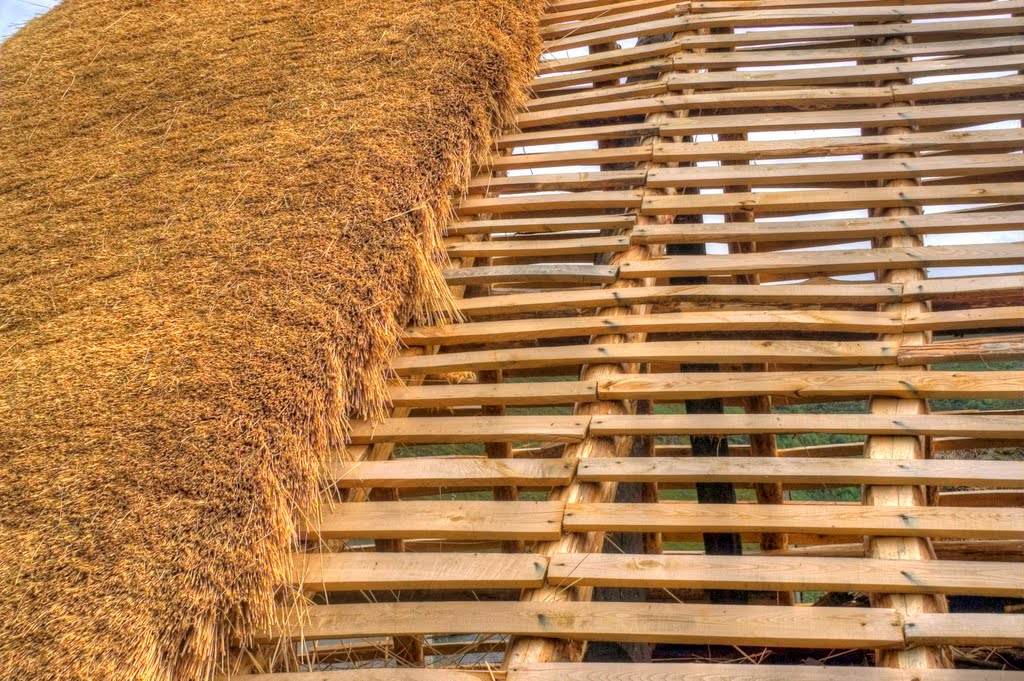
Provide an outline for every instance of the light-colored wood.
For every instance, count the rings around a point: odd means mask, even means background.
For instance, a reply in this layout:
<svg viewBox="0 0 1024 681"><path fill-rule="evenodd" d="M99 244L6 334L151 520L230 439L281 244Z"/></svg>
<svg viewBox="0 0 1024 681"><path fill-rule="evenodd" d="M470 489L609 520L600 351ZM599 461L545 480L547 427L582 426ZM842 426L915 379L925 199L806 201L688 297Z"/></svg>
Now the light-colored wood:
<svg viewBox="0 0 1024 681"><path fill-rule="evenodd" d="M536 587L543 584L547 567L547 557L528 554L446 553L370 553L345 552L341 553L307 553L293 555L293 571L296 576L296 585L316 592L375 590L428 589L499 589Z"/></svg>
<svg viewBox="0 0 1024 681"><path fill-rule="evenodd" d="M1010 646L1019 647L1024 645L1024 615L1008 614L921 613L906 619L905 626L907 643L914 645L940 645L947 644L967 646Z"/></svg>
<svg viewBox="0 0 1024 681"><path fill-rule="evenodd" d="M880 460L820 458L723 458L660 457L656 458L617 458L580 462L577 474L580 479L598 481L717 482L773 482L811 484L866 484L889 485L910 484L944 486L975 486L1024 488L1024 461L1008 461L915 460L895 463Z"/></svg>
<svg viewBox="0 0 1024 681"><path fill-rule="evenodd" d="M479 603L475 602L442 603L383 603L348 605L311 606L300 627L299 615L292 610L281 614L282 625L257 634L259 641L302 636L309 641L390 634L406 636L420 634L508 634L566 639L665 642L736 645L861 648L902 646L903 626L890 610L855 608L804 608L761 606L721 606L670 604L554 602Z"/></svg>
<svg viewBox="0 0 1024 681"><path fill-rule="evenodd" d="M508 670L508 681L1022 681L1023 673L1010 671L944 669L910 670L815 665L788 666L766 664L762 665L710 663L656 663L650 664L606 663L573 664L569 663L551 663Z"/></svg>
<svg viewBox="0 0 1024 681"><path fill-rule="evenodd" d="M610 399L626 399L647 398L663 400L700 399L711 397L739 397L753 395L781 395L797 397L833 396L854 397L869 395L883 395L912 398L1024 399L1024 371L944 372L937 371L925 373L915 372L912 368L904 371L869 372L853 371L820 371L745 373L690 373L657 374L609 379L598 383L598 396Z"/></svg>
<svg viewBox="0 0 1024 681"><path fill-rule="evenodd" d="M382 461L354 461L337 463L330 468L331 479L339 488L362 487L412 488L435 487L470 487L504 485L547 487L567 484L571 481L574 470L570 462L556 460L506 459L490 459L479 457L420 457ZM554 436L545 432L530 438L519 438L552 440ZM485 441L501 441L499 437L485 435ZM410 419L419 422L439 419ZM586 419L577 419L585 423Z"/></svg>
<svg viewBox="0 0 1024 681"><path fill-rule="evenodd" d="M379 424L363 421L353 424L350 435L353 444L393 442L418 444L498 441L509 442L537 439L548 441L576 441L585 436L590 420L567 416L544 416L512 415L510 416L463 418L455 417L411 418L390 418Z"/></svg>
<svg viewBox="0 0 1024 681"><path fill-rule="evenodd" d="M775 556L756 556L574 554L553 556L548 569L548 580L555 584L574 584L584 586L637 586L647 588L659 588L765 590L804 590L964 594L1018 598L1024 595L1024 572L1013 564L970 561L916 561Z"/></svg>
<svg viewBox="0 0 1024 681"><path fill-rule="evenodd" d="M306 524L299 532L307 539L416 538L548 540L560 537L563 506L560 502L536 501L502 502L492 501L413 501L379 502L356 504L341 504L323 510L320 522Z"/></svg>
<svg viewBox="0 0 1024 681"><path fill-rule="evenodd" d="M1000 508L873 507L856 505L792 504L781 505L668 503L663 502L656 504L568 504L562 524L570 532L611 531L700 532L793 532L829 535L867 535L903 537L1010 539L1024 535L1024 509Z"/></svg>
<svg viewBox="0 0 1024 681"><path fill-rule="evenodd" d="M392 403L397 406L431 408L476 405L537 405L582 403L596 401L598 397L596 381L554 381L539 383L464 384L405 386L393 386L389 393Z"/></svg>
<svg viewBox="0 0 1024 681"><path fill-rule="evenodd" d="M1024 440L1021 416L979 415L919 415L893 416L862 414L728 414L724 415L698 415L605 416L593 417L590 431L608 435L647 434L657 435L738 434L765 432L780 433L846 433L888 435L993 437Z"/></svg>
<svg viewBox="0 0 1024 681"><path fill-rule="evenodd" d="M326 671L307 671L290 673L260 674L246 675L232 678L243 678L247 681L504 681L506 677L503 672L492 672L455 669L406 668L366 668Z"/></svg>

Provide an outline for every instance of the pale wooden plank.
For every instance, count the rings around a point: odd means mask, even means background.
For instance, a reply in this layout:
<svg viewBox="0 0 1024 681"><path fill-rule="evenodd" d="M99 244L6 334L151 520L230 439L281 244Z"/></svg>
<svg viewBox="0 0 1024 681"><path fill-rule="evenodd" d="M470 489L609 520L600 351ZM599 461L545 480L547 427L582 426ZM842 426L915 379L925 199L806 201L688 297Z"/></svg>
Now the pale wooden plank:
<svg viewBox="0 0 1024 681"><path fill-rule="evenodd" d="M657 504L612 503L567 504L563 520L564 530L571 532L643 531L648 532L794 532L834 536L861 535L904 537L1014 539L1024 535L1024 508L897 507L876 507L856 505L788 503L784 505L670 503L662 502Z"/></svg>
<svg viewBox="0 0 1024 681"><path fill-rule="evenodd" d="M913 347L901 347L898 353L897 363L902 366L908 366L951 362L1024 360L1024 335L1006 335L1002 336L946 340Z"/></svg>
<svg viewBox="0 0 1024 681"><path fill-rule="evenodd" d="M593 316L574 318L540 319L531 318L512 321L477 322L413 328L402 338L407 345L448 345L485 342L489 343L612 333L661 332L690 332L719 330L744 331L774 330L880 333L902 329L902 320L887 313L825 310L806 311L774 310L747 310L743 311L709 311L621 316ZM926 324L954 323L950 318L920 318L915 323Z"/></svg>
<svg viewBox="0 0 1024 681"><path fill-rule="evenodd" d="M341 488L365 487L374 488L454 487L509 486L551 487L568 484L572 479L574 468L570 462L560 460L532 459L489 459L481 457L418 457L380 461L363 461L339 462L330 466L329 473L335 485ZM538 433L533 439L548 441L554 439L550 433ZM414 418L418 426L427 419ZM489 437L486 441L496 441L499 439ZM587 419L581 417L580 422L586 423Z"/></svg>
<svg viewBox="0 0 1024 681"><path fill-rule="evenodd" d="M918 561L853 558L826 558L783 556L641 555L608 554L563 554L552 557L548 570L548 580L553 584L572 584L576 586L621 586L656 588L763 590L804 590L958 594L1016 598L1024 596L1024 574L1013 564L970 561Z"/></svg>
<svg viewBox="0 0 1024 681"><path fill-rule="evenodd" d="M961 486L986 486L1024 488L1024 461L1010 461L915 460L897 462L864 459L807 458L707 458L675 457L635 458L606 458L587 460L579 464L577 476L581 481L652 482L747 482L751 483L770 482L805 484L847 484Z"/></svg>
<svg viewBox="0 0 1024 681"><path fill-rule="evenodd" d="M920 613L909 617L905 624L907 644L918 645L1011 646L1024 646L1024 615L1010 614Z"/></svg>
<svg viewBox="0 0 1024 681"><path fill-rule="evenodd" d="M598 399L596 381L549 381L524 383L427 385L411 386L390 386L389 397L393 405L403 407L440 407L490 405L544 405L593 402Z"/></svg>
<svg viewBox="0 0 1024 681"><path fill-rule="evenodd" d="M586 284L616 282L618 271L617 267L577 264L542 264L469 267L450 269L444 271L445 282L451 286L462 286L472 284L485 284L502 282L555 283Z"/></svg>
<svg viewBox="0 0 1024 681"><path fill-rule="evenodd" d="M511 442L540 439L547 441L568 442L578 441L584 438L590 419L570 416L503 415L499 416L408 418L392 418L375 425L367 421L359 421L352 424L349 434L352 444L395 442L410 444L460 443L471 442Z"/></svg>
<svg viewBox="0 0 1024 681"><path fill-rule="evenodd" d="M603 237L586 237L567 239L533 239L492 241L462 242L450 245L447 249L448 258L477 257L528 257L585 254L620 252L629 248L629 238L625 236L607 236Z"/></svg>
<svg viewBox="0 0 1024 681"><path fill-rule="evenodd" d="M638 225L630 236L634 243L703 243L716 238L725 241L780 241L821 239L839 234L852 240L909 234L915 235L1012 230L1024 226L1024 211L994 211L974 213L954 212L936 214L846 219L764 222L735 222L722 224Z"/></svg>
<svg viewBox="0 0 1024 681"><path fill-rule="evenodd" d="M807 397L885 395L908 398L935 398L1024 399L1024 371L924 372L909 369L880 372L844 371L791 371L651 374L605 379L598 384L598 396L602 399L642 399L671 400L768 395Z"/></svg>
<svg viewBox="0 0 1024 681"><path fill-rule="evenodd" d="M547 566L547 558L539 555L522 554L450 553L376 553L347 552L343 553L306 553L293 555L293 571L296 576L295 585L311 591L340 591L422 589L487 589L532 588L543 584Z"/></svg>
<svg viewBox="0 0 1024 681"><path fill-rule="evenodd" d="M502 681L508 677L502 672L493 672L435 668L411 668L407 667L381 668L362 667L358 669L323 671L308 671L288 673L258 674L239 676L233 678L243 678L247 681Z"/></svg>
<svg viewBox="0 0 1024 681"><path fill-rule="evenodd" d="M768 645L829 648L836 647L883 648L903 645L902 625L891 610L863 608L802 608L767 606L714 606L695 604L650 604L636 603L528 602L506 603L452 602L444 603L387 603L311 606L305 619L293 610L280 613L281 624L257 634L257 640L266 641L303 636L307 641L380 635L457 634L505 634L579 640L607 640L742 645Z"/></svg>
<svg viewBox="0 0 1024 681"><path fill-rule="evenodd" d="M559 538L563 508L562 502L532 501L430 501L373 502L342 504L323 509L319 524L305 523L299 533L306 539L417 538L549 540Z"/></svg>
<svg viewBox="0 0 1024 681"><path fill-rule="evenodd" d="M507 681L1023 681L1024 673L1007 671L944 669L920 669L908 670L881 668L808 665L759 665L708 663L541 663L509 669Z"/></svg>
<svg viewBox="0 0 1024 681"><path fill-rule="evenodd" d="M718 415L595 416L591 422L591 432L603 435L630 435L641 434L664 435L714 435L764 433L842 433L888 435L917 435L1003 438L1016 440L1024 439L1020 416L984 415L909 415L896 417L864 414L727 414Z"/></svg>
<svg viewBox="0 0 1024 681"><path fill-rule="evenodd" d="M731 364L760 363L808 363L870 365L895 362L895 345L871 341L858 342L808 341L751 341L743 340L699 341L660 341L656 342L517 348L398 357L392 363L391 369L400 375L501 369L510 370L589 364L595 362L643 362L706 363L710 361Z"/></svg>

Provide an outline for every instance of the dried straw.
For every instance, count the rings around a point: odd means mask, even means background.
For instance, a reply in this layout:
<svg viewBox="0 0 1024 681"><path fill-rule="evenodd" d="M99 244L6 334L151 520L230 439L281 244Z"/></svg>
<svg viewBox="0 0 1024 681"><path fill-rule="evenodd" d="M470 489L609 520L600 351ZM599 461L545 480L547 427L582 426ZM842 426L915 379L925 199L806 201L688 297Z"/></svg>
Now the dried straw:
<svg viewBox="0 0 1024 681"><path fill-rule="evenodd" d="M323 465L341 447L349 415L380 415L385 395L382 379L400 328L412 318L427 318L450 303L441 275L440 229L473 161L486 150L492 129L511 120L539 48L537 20L542 0L68 0L3 44L0 116L0 594L0 679L194 679L212 676L232 638L270 625L276 588L285 580L295 515L313 510Z"/></svg>

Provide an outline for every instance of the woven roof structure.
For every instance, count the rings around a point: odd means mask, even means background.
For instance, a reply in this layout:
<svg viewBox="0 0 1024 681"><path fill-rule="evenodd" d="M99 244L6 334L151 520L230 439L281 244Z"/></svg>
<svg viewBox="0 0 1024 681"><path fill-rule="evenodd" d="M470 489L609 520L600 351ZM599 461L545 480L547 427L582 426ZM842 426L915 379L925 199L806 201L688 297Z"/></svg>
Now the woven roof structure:
<svg viewBox="0 0 1024 681"><path fill-rule="evenodd" d="M3 45L0 123L0 340L5 360L0 393L0 679L207 679L235 639L272 622L275 594L287 579L296 518L317 519L316 496L329 459L344 439L348 417L381 415L386 395L384 376L402 327L411 319L428 320L452 304L441 275L440 231L475 159L487 150L492 131L509 123L537 58L537 2L522 0L327 2L70 0L21 30Z"/></svg>
<svg viewBox="0 0 1024 681"><path fill-rule="evenodd" d="M164 2L126 6L72 1L14 38L0 133L0 306L5 360L0 406L0 672L14 678L233 678L258 681L1024 681L1024 74L1024 0L466 0L256 6L196 4L203 22ZM90 25L123 49L115 55L75 37Z"/></svg>

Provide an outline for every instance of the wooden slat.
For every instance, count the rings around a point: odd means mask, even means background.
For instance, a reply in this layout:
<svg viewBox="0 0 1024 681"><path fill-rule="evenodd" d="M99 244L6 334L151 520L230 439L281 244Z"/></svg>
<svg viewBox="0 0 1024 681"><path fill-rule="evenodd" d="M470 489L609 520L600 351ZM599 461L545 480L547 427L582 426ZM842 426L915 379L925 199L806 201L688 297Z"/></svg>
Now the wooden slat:
<svg viewBox="0 0 1024 681"><path fill-rule="evenodd" d="M454 458L419 457L381 461L358 461L337 463L329 468L333 482L340 488L363 487L411 488L420 487L471 487L503 485L547 487L569 484L573 474L573 466L564 461L539 459L490 459L479 457ZM553 440L554 436L545 432L536 434L534 439ZM413 418L418 426L428 419ZM485 441L497 441L500 439L488 435ZM580 418L582 424L588 420Z"/></svg>
<svg viewBox="0 0 1024 681"><path fill-rule="evenodd" d="M598 399L596 381L552 381L548 382L485 384L424 385L416 386L392 386L388 394L393 405L406 407L442 407L488 405L543 405L592 402Z"/></svg>
<svg viewBox="0 0 1024 681"><path fill-rule="evenodd" d="M1024 615L1010 614L920 613L908 618L905 625L907 643L912 645L1019 646L1024 645Z"/></svg>
<svg viewBox="0 0 1024 681"><path fill-rule="evenodd" d="M694 224L637 226L632 235L633 241L640 243L702 243L715 238L727 241L781 241L819 239L839 234L852 240L907 234L938 234L994 231L1019 229L1024 222L1024 211L994 211L973 213L955 212L926 215L825 220L762 222L737 222L722 224Z"/></svg>
<svg viewBox="0 0 1024 681"><path fill-rule="evenodd" d="M631 227L635 221L635 216L623 215L586 215L582 216L558 217L549 216L534 218L510 218L489 220L461 221L450 223L446 230L448 235L466 236L465 235L515 232L522 233L536 233L559 232L592 229L622 230Z"/></svg>
<svg viewBox="0 0 1024 681"><path fill-rule="evenodd" d="M659 457L655 458L609 458L584 461L579 464L577 475L583 481L650 482L748 482L752 483L769 482L808 484L848 484L960 486L986 486L1024 488L1024 461L1008 461L915 460L897 462L863 459L811 458L793 459Z"/></svg>
<svg viewBox="0 0 1024 681"><path fill-rule="evenodd" d="M525 265L469 267L444 270L445 281L451 286L503 282L560 283L585 284L614 282L617 278L617 268L608 266L565 264L535 264Z"/></svg>
<svg viewBox="0 0 1024 681"><path fill-rule="evenodd" d="M568 255L619 252L629 247L629 238L624 236L609 236L607 237L589 237L569 239L530 239L524 240L463 242L447 247L448 258L477 257L510 257Z"/></svg>
<svg viewBox="0 0 1024 681"><path fill-rule="evenodd" d="M766 213L793 211L826 211L907 206L912 207L947 204L1012 202L1024 199L1024 183L987 183L942 186L892 187L741 193L706 195L651 196L644 199L641 215L696 215L708 213L730 213L748 210Z"/></svg>
<svg viewBox="0 0 1024 681"><path fill-rule="evenodd" d="M446 345L487 342L501 342L612 333L657 332L690 332L728 329L734 331L779 330L879 333L901 329L901 320L885 313L823 310L817 311L752 310L748 311L710 311L606 317L602 316L550 319L526 319L511 321L478 322L431 327L416 327L405 334L403 341L409 345ZM932 324L954 323L952 318L922 318L915 322L923 325Z"/></svg>
<svg viewBox="0 0 1024 681"><path fill-rule="evenodd" d="M801 590L962 594L1018 598L1024 596L1024 574L1011 564L970 561L920 561L768 556L571 554L553 556L548 569L548 580L554 584L573 584L577 586L622 586L652 588L764 590Z"/></svg>
<svg viewBox="0 0 1024 681"><path fill-rule="evenodd" d="M513 415L466 418L452 417L418 418L392 418L375 425L366 421L360 421L353 424L349 434L353 444L362 444L372 442L397 442L414 444L481 442L511 442L540 439L547 441L570 442L582 439L589 423L588 419L569 416L548 416Z"/></svg>
<svg viewBox="0 0 1024 681"><path fill-rule="evenodd" d="M415 538L549 540L559 538L563 505L559 502L533 501L398 501L343 504L324 509L319 526L306 525L301 533L306 539Z"/></svg>
<svg viewBox="0 0 1024 681"><path fill-rule="evenodd" d="M508 673L508 681L1021 681L1022 673L1009 671L947 669L925 669L903 670L899 669L808 665L795 666L766 664L760 665L712 663L549 663L511 669Z"/></svg>
<svg viewBox="0 0 1024 681"><path fill-rule="evenodd" d="M925 364L938 364L946 362L990 361L1024 360L1024 335L1000 336L939 341L924 345L911 347L901 347L898 354L898 365L909 366Z"/></svg>
<svg viewBox="0 0 1024 681"><path fill-rule="evenodd" d="M297 576L296 584L311 591L339 591L425 589L486 589L531 588L543 584L548 558L530 554L440 553L371 553L347 552L343 553L306 553L293 556L294 572Z"/></svg>
<svg viewBox="0 0 1024 681"><path fill-rule="evenodd" d="M976 415L913 415L893 417L864 414L728 414L718 415L599 416L591 419L591 432L606 435L650 434L655 435L714 435L764 433L845 433L858 434L954 436L1024 439L1020 416Z"/></svg>
<svg viewBox="0 0 1024 681"><path fill-rule="evenodd" d="M1024 509L1002 508L878 507L830 504L787 504L783 505L664 503L655 504L568 504L562 521L566 531L575 532L615 531L674 532L794 532L835 536L850 535L951 538L1005 539L1019 538L1024 532Z"/></svg>
<svg viewBox="0 0 1024 681"><path fill-rule="evenodd" d="M932 372L924 373L909 369L904 371L869 372L855 371L838 372L830 371L699 373L650 374L609 379L598 383L598 396L603 399L644 399L667 400L698 399L713 397L739 397L757 395L777 395L802 397L886 395L909 398L941 398L1024 399L1024 371Z"/></svg>
<svg viewBox="0 0 1024 681"><path fill-rule="evenodd" d="M445 603L387 603L311 606L300 627L300 615L292 610L280 613L283 624L257 634L258 641L302 637L309 641L389 634L405 636L421 634L506 634L566 639L632 641L767 646L888 648L904 644L902 626L891 610L863 608L804 608L761 606L723 606L637 603L531 602L501 603L453 602Z"/></svg>
<svg viewBox="0 0 1024 681"><path fill-rule="evenodd" d="M239 676L247 681L503 681L508 677L502 672L493 672L452 669L430 668L378 668L363 667L356 669L325 671L306 671L290 673L258 674Z"/></svg>
<svg viewBox="0 0 1024 681"><path fill-rule="evenodd" d="M391 369L401 375L462 371L475 371L501 368L509 370L588 364L597 361L614 362L721 363L735 364L772 362L787 363L870 365L895 362L896 346L875 342L786 341L726 341L674 341L596 345L518 348L400 357L393 362Z"/></svg>

